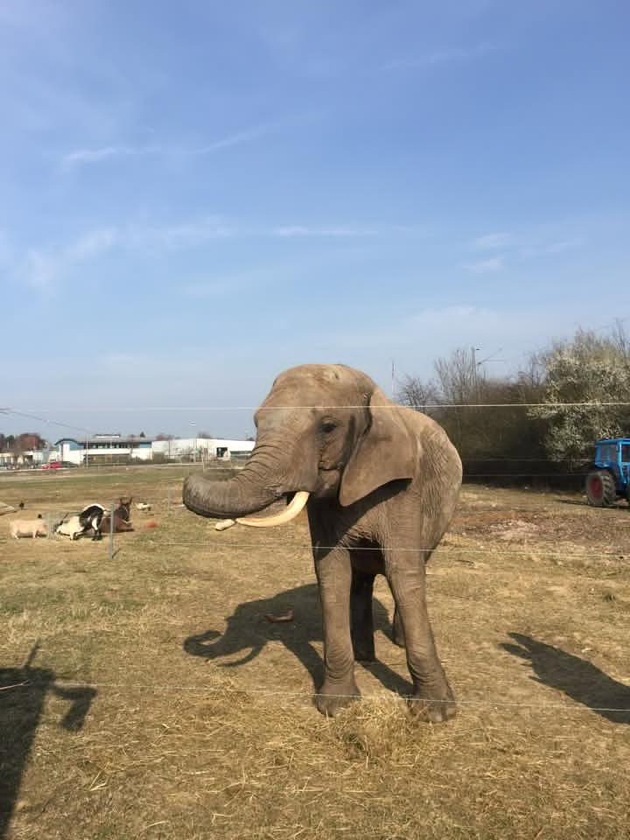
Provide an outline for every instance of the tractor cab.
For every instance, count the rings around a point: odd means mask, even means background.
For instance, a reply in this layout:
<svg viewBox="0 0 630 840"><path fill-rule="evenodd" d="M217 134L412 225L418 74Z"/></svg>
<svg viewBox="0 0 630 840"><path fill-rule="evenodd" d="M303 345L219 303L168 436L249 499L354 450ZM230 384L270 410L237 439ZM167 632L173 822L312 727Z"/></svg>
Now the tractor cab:
<svg viewBox="0 0 630 840"><path fill-rule="evenodd" d="M589 504L600 507L610 506L620 498L629 499L630 477L630 438L610 438L597 441L595 445L595 454L591 470L587 475L585 487L587 497Z"/></svg>

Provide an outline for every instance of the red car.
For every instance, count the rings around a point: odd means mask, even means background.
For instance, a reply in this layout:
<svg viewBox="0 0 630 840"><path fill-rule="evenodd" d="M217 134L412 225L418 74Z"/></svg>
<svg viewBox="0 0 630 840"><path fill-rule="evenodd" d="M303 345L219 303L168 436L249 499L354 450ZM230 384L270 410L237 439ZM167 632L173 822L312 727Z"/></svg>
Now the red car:
<svg viewBox="0 0 630 840"><path fill-rule="evenodd" d="M61 462L57 461L52 461L48 463L43 465L42 468L44 470L55 470L60 469L62 465Z"/></svg>

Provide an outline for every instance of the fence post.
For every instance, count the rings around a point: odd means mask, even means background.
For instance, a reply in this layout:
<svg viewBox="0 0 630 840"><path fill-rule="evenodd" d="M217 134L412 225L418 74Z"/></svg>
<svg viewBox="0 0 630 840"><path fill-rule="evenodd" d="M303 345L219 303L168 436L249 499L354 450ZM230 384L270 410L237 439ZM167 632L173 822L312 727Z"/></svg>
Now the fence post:
<svg viewBox="0 0 630 840"><path fill-rule="evenodd" d="M115 507L113 502L110 509L110 522L109 545L109 559L112 560L113 558L114 528L114 513Z"/></svg>

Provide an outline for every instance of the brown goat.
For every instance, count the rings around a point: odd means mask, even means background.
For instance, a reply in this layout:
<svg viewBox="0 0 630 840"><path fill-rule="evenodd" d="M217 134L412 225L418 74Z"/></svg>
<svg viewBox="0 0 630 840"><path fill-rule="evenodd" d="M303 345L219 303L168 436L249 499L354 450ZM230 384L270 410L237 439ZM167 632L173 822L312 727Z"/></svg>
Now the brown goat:
<svg viewBox="0 0 630 840"><path fill-rule="evenodd" d="M118 506L113 512L113 529L114 533L127 532L135 530L130 520L130 512L132 497L121 497ZM106 513L103 517L99 525L97 539L103 538L101 537L110 533L112 529L111 517L110 513Z"/></svg>

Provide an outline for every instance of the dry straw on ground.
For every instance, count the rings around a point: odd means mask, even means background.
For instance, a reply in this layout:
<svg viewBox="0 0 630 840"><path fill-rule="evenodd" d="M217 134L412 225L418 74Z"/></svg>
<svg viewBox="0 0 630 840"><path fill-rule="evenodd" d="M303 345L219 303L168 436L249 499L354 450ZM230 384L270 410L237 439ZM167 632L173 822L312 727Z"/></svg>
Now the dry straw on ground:
<svg viewBox="0 0 630 840"><path fill-rule="evenodd" d="M589 510L579 498L467 487L450 534L429 565L430 608L439 649L461 705L458 717L448 725L432 727L413 723L400 696L410 690L403 654L389 639L392 602L383 580L378 585L375 604L378 663L356 670L364 698L333 720L323 719L312 706L313 687L321 675L321 630L305 520L271 532L214 531L212 524L166 502L180 484L181 471L163 468L4 479L0 485L2 501L44 513L76 509L91 501L107 502L127 492L150 503L158 528L144 529L142 514L133 512L137 531L117 537L115 558L108 560L107 544L50 539L9 541L10 514L0 519L0 756L0 787L7 839L90 840L233 838L480 838L624 838L630 836L630 710L630 665L630 510ZM286 615L293 609L293 621L269 622L267 615ZM35 653L27 669L19 670L30 651Z"/></svg>

